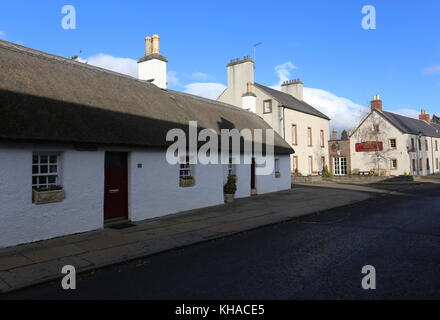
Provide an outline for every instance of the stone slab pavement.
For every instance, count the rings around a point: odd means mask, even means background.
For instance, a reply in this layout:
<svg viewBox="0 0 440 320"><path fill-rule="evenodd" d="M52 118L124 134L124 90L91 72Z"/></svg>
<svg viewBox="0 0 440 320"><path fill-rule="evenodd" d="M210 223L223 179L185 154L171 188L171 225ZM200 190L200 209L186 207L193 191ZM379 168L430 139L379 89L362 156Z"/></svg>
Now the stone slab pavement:
<svg viewBox="0 0 440 320"><path fill-rule="evenodd" d="M188 211L155 219L135 223L133 227L117 230L108 228L12 247L0 249L0 294L48 281L62 278L61 270L64 265L73 265L78 273L85 272L115 264L202 242L225 237L237 233L273 224L287 221L297 217L347 205L381 195L399 192L405 194L402 189L412 187L400 185L399 190L385 190L375 187L348 185L327 182L320 184L294 185L291 190L239 199L231 203L212 207Z"/></svg>

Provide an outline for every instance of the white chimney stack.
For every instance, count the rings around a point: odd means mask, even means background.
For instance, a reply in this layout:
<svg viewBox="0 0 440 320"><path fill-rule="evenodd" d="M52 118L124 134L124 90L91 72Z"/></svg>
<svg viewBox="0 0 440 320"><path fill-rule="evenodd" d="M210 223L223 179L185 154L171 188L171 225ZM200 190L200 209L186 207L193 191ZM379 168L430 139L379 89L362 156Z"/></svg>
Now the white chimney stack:
<svg viewBox="0 0 440 320"><path fill-rule="evenodd" d="M239 59L239 58L231 60L227 66L228 84L228 89L231 93L233 100L238 105L240 100L243 94L247 92L247 83L254 83L254 62L249 56L245 56L243 59Z"/></svg>
<svg viewBox="0 0 440 320"><path fill-rule="evenodd" d="M254 92L253 94L253 83L251 82L247 82L246 87L246 91L242 96L242 108L251 112L256 113L256 96Z"/></svg>
<svg viewBox="0 0 440 320"><path fill-rule="evenodd" d="M289 94L301 101L303 101L303 82L299 79L294 79L296 80L292 80L284 81L281 86L281 91L285 93Z"/></svg>
<svg viewBox="0 0 440 320"><path fill-rule="evenodd" d="M157 86L166 90L167 86L167 59L160 55L160 37L156 34L145 38L145 56L138 60L138 76L140 80L150 81Z"/></svg>

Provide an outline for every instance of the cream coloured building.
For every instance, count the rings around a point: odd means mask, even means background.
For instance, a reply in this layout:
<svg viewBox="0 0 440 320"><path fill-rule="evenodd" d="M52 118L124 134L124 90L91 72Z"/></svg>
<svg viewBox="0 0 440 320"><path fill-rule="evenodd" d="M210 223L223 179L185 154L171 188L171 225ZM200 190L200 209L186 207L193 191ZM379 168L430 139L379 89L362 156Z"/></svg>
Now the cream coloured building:
<svg viewBox="0 0 440 320"><path fill-rule="evenodd" d="M291 166L292 172L298 172L304 175L311 175L320 173L328 162L329 118L322 113L303 101L303 83L298 79L284 82L281 87L281 91L254 82L254 62L248 56L243 59L234 59L227 65L228 85L224 92L218 97L219 101L235 105L255 113L265 120L268 124L292 146L295 152L291 157Z"/></svg>
<svg viewBox="0 0 440 320"><path fill-rule="evenodd" d="M355 171L380 173L382 175L401 175L405 174L420 175L426 175L440 172L439 165L440 153L439 149L440 139L440 125L431 122L428 114L423 109L418 119L412 118L389 112L383 111L381 98L376 94L371 102L371 111L350 136L351 169Z"/></svg>

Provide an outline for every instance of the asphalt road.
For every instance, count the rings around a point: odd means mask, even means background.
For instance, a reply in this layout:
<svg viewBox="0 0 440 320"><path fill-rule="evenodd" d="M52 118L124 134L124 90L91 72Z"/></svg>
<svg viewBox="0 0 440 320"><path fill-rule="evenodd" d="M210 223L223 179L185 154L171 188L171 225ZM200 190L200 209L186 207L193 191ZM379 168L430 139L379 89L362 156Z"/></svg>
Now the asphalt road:
<svg viewBox="0 0 440 320"><path fill-rule="evenodd" d="M408 196L383 196L346 207L297 219L293 221L182 249L79 276L76 291L63 291L59 281L13 293L2 298L21 299L334 299L440 299L440 187L432 186L414 191ZM376 270L376 290L363 290L361 284L362 276L361 270L364 265L373 265Z"/></svg>

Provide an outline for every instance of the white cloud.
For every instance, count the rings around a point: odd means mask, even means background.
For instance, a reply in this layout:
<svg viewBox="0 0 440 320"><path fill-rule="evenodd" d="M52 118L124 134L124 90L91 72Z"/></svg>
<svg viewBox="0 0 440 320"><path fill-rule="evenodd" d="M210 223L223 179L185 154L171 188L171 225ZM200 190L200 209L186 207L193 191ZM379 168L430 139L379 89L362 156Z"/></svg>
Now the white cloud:
<svg viewBox="0 0 440 320"><path fill-rule="evenodd" d="M340 131L344 129L351 129L357 125L365 114L369 112L369 108L356 103L346 98L338 96L330 92L321 89L311 88L304 88L304 101L311 105L326 115L331 119L330 126Z"/></svg>
<svg viewBox="0 0 440 320"><path fill-rule="evenodd" d="M211 99L217 99L218 96L225 90L226 86L220 83L207 83L197 82L195 83L191 83L184 86L185 89L184 92L200 96Z"/></svg>
<svg viewBox="0 0 440 320"><path fill-rule="evenodd" d="M208 74L201 72L196 72L191 74L191 77L198 80L206 80L212 78L212 76Z"/></svg>
<svg viewBox="0 0 440 320"><path fill-rule="evenodd" d="M433 66L426 68L424 71L425 74L433 74L440 73L440 65L433 65Z"/></svg>
<svg viewBox="0 0 440 320"><path fill-rule="evenodd" d="M287 81L285 80L290 80L290 74L292 70L297 69L297 68L292 62L288 61L288 62L282 64L275 67L275 72L278 78L279 78L279 82L278 86L281 86L282 82Z"/></svg>
<svg viewBox="0 0 440 320"><path fill-rule="evenodd" d="M418 117L420 113L421 112L413 109L403 108L402 109L392 110L389 111L400 115L401 115L409 117L418 119Z"/></svg>
<svg viewBox="0 0 440 320"><path fill-rule="evenodd" d="M100 53L84 59L79 57L78 61L85 63L86 62L91 65L114 71L120 73L138 78L137 62L135 60L127 58L116 57L106 54ZM179 87L183 87L185 92L188 93L212 99L216 99L224 90L226 86L220 83L198 82L182 85L176 71L171 70L167 72L167 81L169 86ZM194 77L203 78L211 77L203 72L198 72L191 75Z"/></svg>
<svg viewBox="0 0 440 320"><path fill-rule="evenodd" d="M326 115L331 119L330 126L340 131L344 129L350 129L356 125L369 110L369 108L356 103L346 98L338 96L332 93L322 89L304 87L304 101L311 105L318 110ZM280 90L282 82L291 79L291 72L296 69L299 69L291 62L289 61L275 67L275 73L278 77L279 81L271 87L275 89Z"/></svg>
<svg viewBox="0 0 440 320"><path fill-rule="evenodd" d="M79 58L78 61L82 62L86 62L91 65L99 67L113 71L131 76L137 78L138 76L138 69L136 60L128 58L124 58L116 57L106 54L100 53L89 57L85 59Z"/></svg>
<svg viewBox="0 0 440 320"><path fill-rule="evenodd" d="M171 71L171 70L167 72L167 84L171 86L181 86L180 81L180 80L177 75L177 72L175 71Z"/></svg>
<svg viewBox="0 0 440 320"><path fill-rule="evenodd" d="M6 32L5 31L1 31L0 29L0 39L6 39Z"/></svg>

